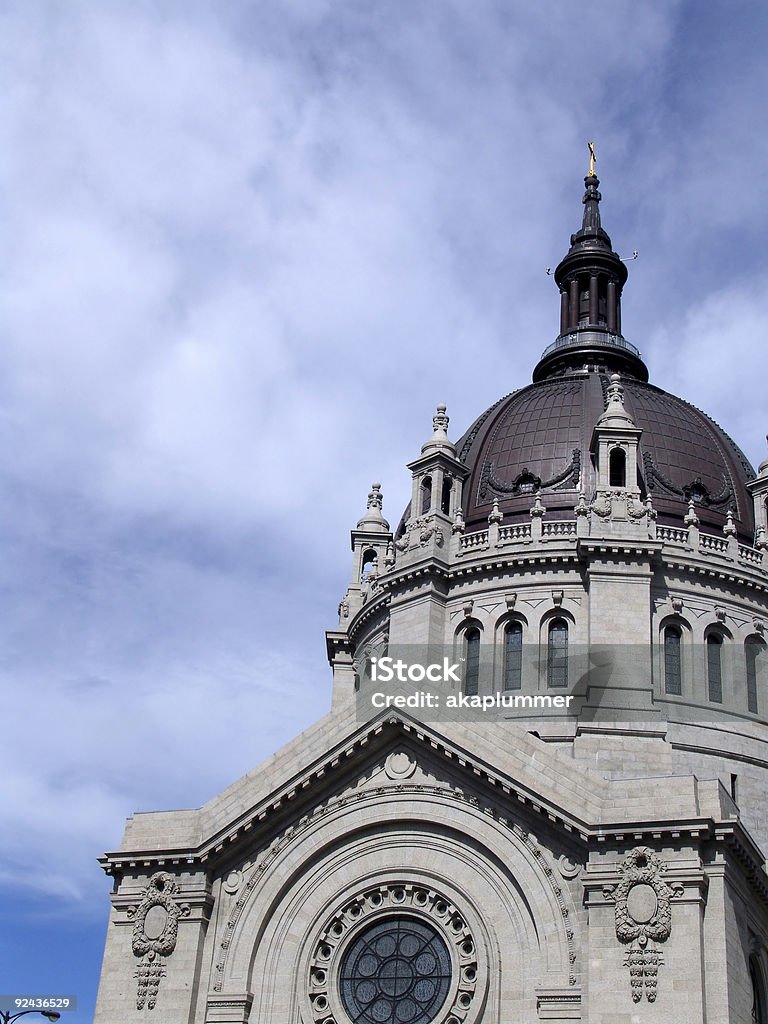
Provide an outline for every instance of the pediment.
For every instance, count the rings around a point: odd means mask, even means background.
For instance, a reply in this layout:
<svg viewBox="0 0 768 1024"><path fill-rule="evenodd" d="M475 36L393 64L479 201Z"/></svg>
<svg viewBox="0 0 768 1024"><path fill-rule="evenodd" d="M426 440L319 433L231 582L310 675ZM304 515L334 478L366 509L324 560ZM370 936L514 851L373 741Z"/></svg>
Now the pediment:
<svg viewBox="0 0 768 1024"><path fill-rule="evenodd" d="M646 793L644 780L610 781L554 750L552 745L510 723L441 723L439 728L417 721L402 711L389 709L364 724L353 713L329 715L198 810L143 814L129 820L121 849L101 859L109 874L128 866L195 864L209 868L247 846L267 842L331 801L362 800L397 786L404 791L454 794L494 807L514 805L515 813L566 833L575 841L606 837L606 826L637 835L646 827L657 832L702 827L694 777L665 781L666 792L679 789L678 809L666 821L654 820L630 825L617 819L616 807L630 806ZM691 817L681 815L679 808L687 804L690 789ZM656 811L653 800L646 805Z"/></svg>

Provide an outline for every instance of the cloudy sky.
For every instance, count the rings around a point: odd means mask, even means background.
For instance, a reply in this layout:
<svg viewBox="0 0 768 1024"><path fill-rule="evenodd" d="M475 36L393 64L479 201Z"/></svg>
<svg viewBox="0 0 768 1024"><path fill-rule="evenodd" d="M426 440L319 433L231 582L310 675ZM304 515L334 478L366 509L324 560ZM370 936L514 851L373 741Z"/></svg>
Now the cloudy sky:
<svg viewBox="0 0 768 1024"><path fill-rule="evenodd" d="M559 301L545 267L557 264L580 221L587 139L596 140L604 222L619 253L639 252L624 296L624 333L645 353L654 381L705 408L740 442L754 463L765 458L768 135L765 131L767 7L748 0L601 2L494 0L89 0L0 3L0 205L0 498L4 771L0 866L7 957L3 989L76 992L82 1007L65 1024L90 1022L106 919L108 885L94 858L119 843L124 819L134 810L199 805L325 712L331 690L323 640L351 572L348 532L362 512L371 480L381 479L388 518L397 520L410 490L405 464L418 453L437 401L447 402L454 439L489 403L528 381L539 352L556 336Z"/></svg>

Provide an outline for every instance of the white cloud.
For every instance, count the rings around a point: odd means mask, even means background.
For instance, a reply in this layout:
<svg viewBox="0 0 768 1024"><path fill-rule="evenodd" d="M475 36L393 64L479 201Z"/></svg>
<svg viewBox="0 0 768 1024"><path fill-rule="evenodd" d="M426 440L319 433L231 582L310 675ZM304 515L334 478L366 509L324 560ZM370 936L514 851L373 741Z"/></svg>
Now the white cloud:
<svg viewBox="0 0 768 1024"><path fill-rule="evenodd" d="M620 253L640 248L624 304L626 334L650 352L657 379L709 409L755 458L754 436L765 433L754 353L761 350L758 273L749 287L722 288L722 247L706 225L751 238L764 219L747 188L764 162L753 101L763 64L749 63L749 101L742 109L734 58L707 62L709 107L677 84L678 54L693 30L685 5L616 3L590 19L572 3L278 4L24 3L6 9L0 19L4 164L0 190L11 248L2 255L0 381L2 532L8 575L4 671L19 728L8 742L17 773L4 818L8 884L43 886L102 907L82 868L132 809L198 802L318 715L330 689L320 630L332 624L349 568L346 532L361 514L371 479L383 479L387 516L396 523L410 491L405 466L428 434L434 404L447 400L454 438L498 396L527 382L531 366L557 330L557 296L544 268L557 263L578 223L587 138L597 139L605 223ZM736 200L713 156L722 144L739 170ZM762 245L741 248L732 273L760 266ZM28 757L29 735L50 737L50 753ZM274 689L287 678L294 711L284 712ZM46 844L33 808L41 807L58 844ZM46 865L27 873L24 858Z"/></svg>

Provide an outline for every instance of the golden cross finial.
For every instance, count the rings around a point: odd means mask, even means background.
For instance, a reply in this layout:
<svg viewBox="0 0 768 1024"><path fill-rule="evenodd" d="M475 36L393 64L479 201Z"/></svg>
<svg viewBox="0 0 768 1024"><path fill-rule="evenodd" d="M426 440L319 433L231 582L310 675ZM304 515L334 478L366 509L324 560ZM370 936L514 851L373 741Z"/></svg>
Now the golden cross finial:
<svg viewBox="0 0 768 1024"><path fill-rule="evenodd" d="M587 143L590 154L589 171L589 176L594 176L595 172L595 161L596 159L594 147L594 142L589 142Z"/></svg>

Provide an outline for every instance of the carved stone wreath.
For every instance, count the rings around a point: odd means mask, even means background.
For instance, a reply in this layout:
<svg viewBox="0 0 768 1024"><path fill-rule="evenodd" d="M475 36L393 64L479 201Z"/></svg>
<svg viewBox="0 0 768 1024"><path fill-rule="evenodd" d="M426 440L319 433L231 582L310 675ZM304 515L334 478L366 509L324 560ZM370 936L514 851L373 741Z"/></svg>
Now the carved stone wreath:
<svg viewBox="0 0 768 1024"><path fill-rule="evenodd" d="M383 919L392 914L404 915L430 922L451 950L454 964L454 978L446 1006L437 1019L442 1024L461 1024L473 1004L478 985L478 969L476 943L468 925L454 905L442 895L429 887L407 882L392 882L367 888L345 903L327 922L316 943L310 960L307 990L313 1019L318 1024L340 1024L348 1019L339 1002L337 981L344 952L354 935L359 935L364 925L379 917Z"/></svg>
<svg viewBox="0 0 768 1024"><path fill-rule="evenodd" d="M160 981L165 975L165 969L159 957L166 957L172 954L176 947L179 917L189 914L189 906L176 903L179 887L173 876L165 872L156 872L150 879L144 892L142 901L133 912L134 920L132 947L135 956L143 958L136 969L137 986L137 1009L143 1009L145 1005L151 1010L155 1007Z"/></svg>
<svg viewBox="0 0 768 1024"><path fill-rule="evenodd" d="M671 933L672 921L670 901L676 892L660 878L666 867L659 857L648 847L636 847L628 855L620 867L623 877L612 893L615 904L615 917L616 935L620 942L631 944L624 965L629 967L632 998L635 1003L640 1001L644 990L649 1003L656 1000L658 967L663 964L663 955L653 944L667 941Z"/></svg>

